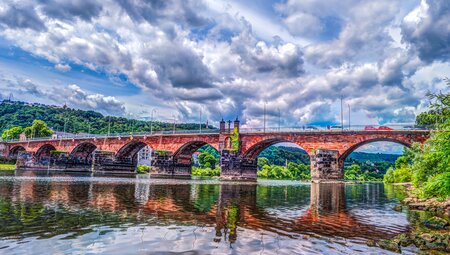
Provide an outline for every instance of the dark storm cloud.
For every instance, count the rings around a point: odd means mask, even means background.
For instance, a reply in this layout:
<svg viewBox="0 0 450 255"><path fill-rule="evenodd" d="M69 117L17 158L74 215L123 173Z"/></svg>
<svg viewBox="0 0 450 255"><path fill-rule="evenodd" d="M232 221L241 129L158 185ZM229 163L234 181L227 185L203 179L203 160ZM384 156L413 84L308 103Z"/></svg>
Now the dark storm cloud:
<svg viewBox="0 0 450 255"><path fill-rule="evenodd" d="M212 86L212 78L208 69L202 62L201 58L189 49L179 45L174 44L172 45L163 45L154 50L156 51L148 57L152 59L160 79L167 79L173 87L192 88L203 88Z"/></svg>
<svg viewBox="0 0 450 255"><path fill-rule="evenodd" d="M94 0L73 0L69 1L59 0L39 0L42 7L42 11L49 17L62 20L72 20L77 17L83 20L88 21L92 18L98 16L102 9L102 7L99 3Z"/></svg>
<svg viewBox="0 0 450 255"><path fill-rule="evenodd" d="M450 1L446 0L430 0L423 3L419 9L403 22L402 29L403 41L409 43L418 54L423 61L432 62L435 60L450 61Z"/></svg>
<svg viewBox="0 0 450 255"><path fill-rule="evenodd" d="M0 24L8 28L17 29L29 28L38 31L42 31L46 29L46 27L43 22L38 16L33 6L27 6L23 5L21 6L13 4L7 7L6 11L0 12Z"/></svg>

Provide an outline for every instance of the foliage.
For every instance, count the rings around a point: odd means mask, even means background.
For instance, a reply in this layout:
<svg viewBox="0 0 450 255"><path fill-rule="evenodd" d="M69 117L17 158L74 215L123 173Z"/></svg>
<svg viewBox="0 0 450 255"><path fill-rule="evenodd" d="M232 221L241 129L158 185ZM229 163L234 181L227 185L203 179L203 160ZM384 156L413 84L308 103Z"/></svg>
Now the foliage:
<svg viewBox="0 0 450 255"><path fill-rule="evenodd" d="M414 185L419 191L422 197L428 197L436 195L442 198L450 197L450 190L446 188L450 183L450 178L445 179L444 177L449 176L450 170L450 120L448 120L443 124L439 125L437 132L433 132L428 140L421 149L415 151L413 163L410 168L413 173L412 177L412 181ZM429 185L437 185L436 187L432 187Z"/></svg>
<svg viewBox="0 0 450 255"><path fill-rule="evenodd" d="M27 138L40 137L48 137L52 135L54 133L53 132L47 125L44 121L40 120L34 120L31 126L25 128L24 131Z"/></svg>
<svg viewBox="0 0 450 255"><path fill-rule="evenodd" d="M369 161L375 164L380 163L384 163L393 164L395 161L399 156L400 155L394 154L377 153L357 152L353 152L347 157L346 161L351 163L356 162L362 162Z"/></svg>
<svg viewBox="0 0 450 255"><path fill-rule="evenodd" d="M372 171L363 171L360 165L354 164L350 166L345 168L344 171L344 179L346 180L367 181L381 181L384 174L376 172Z"/></svg>
<svg viewBox="0 0 450 255"><path fill-rule="evenodd" d="M2 139L5 140L15 139L19 139L20 134L24 131L22 127L18 126L16 126L9 129L4 130L2 134Z"/></svg>
<svg viewBox="0 0 450 255"><path fill-rule="evenodd" d="M269 165L269 160L265 157L258 157L257 162L257 169L260 170L266 165Z"/></svg>
<svg viewBox="0 0 450 255"><path fill-rule="evenodd" d="M14 170L16 169L16 165L14 164L0 164L0 170Z"/></svg>
<svg viewBox="0 0 450 255"><path fill-rule="evenodd" d="M205 151L206 152L201 153L198 158L199 159L200 167L205 168L215 168L217 161L217 160L214 156L209 153Z"/></svg>
<svg viewBox="0 0 450 255"><path fill-rule="evenodd" d="M409 182L411 181L412 173L411 169L409 167L412 161L412 160L411 156L414 154L412 154L410 149L406 148L405 147L403 156L398 157L396 161L395 162L394 166L389 168L384 177L383 180L386 183L402 183Z"/></svg>
<svg viewBox="0 0 450 255"><path fill-rule="evenodd" d="M311 179L309 166L301 164L297 164L293 162L290 162L287 167L280 166L276 165L270 165L266 164L262 165L261 169L257 173L258 177L262 178L273 179L282 179L303 180L307 180Z"/></svg>
<svg viewBox="0 0 450 255"><path fill-rule="evenodd" d="M421 191L421 196L425 198L436 197L442 198L444 199L449 197L450 195L450 172L447 172L439 174L429 177L427 180L423 185Z"/></svg>
<svg viewBox="0 0 450 255"><path fill-rule="evenodd" d="M192 175L195 176L219 176L220 174L220 168L218 167L213 168L215 169L207 168L201 168L193 166L192 169Z"/></svg>
<svg viewBox="0 0 450 255"><path fill-rule="evenodd" d="M271 165L278 165L282 166L286 164L286 161L290 162L294 162L298 164L302 164L309 165L310 163L309 155L302 149L298 147L276 146L271 146L266 149L260 153L259 158L263 157L267 159Z"/></svg>
<svg viewBox="0 0 450 255"><path fill-rule="evenodd" d="M169 155L169 151L163 150L155 150L155 153L160 156L168 156Z"/></svg>
<svg viewBox="0 0 450 255"><path fill-rule="evenodd" d="M151 169L151 167L147 165L138 165L137 168L137 170L136 170L138 174L140 174L149 173Z"/></svg>
<svg viewBox="0 0 450 255"><path fill-rule="evenodd" d="M440 121L435 122L436 131L431 133L430 137L422 147L420 144L414 144L411 149L406 150L404 154L405 158L402 157L396 162L395 169L389 170L389 175L385 177L385 182L401 182L407 180L411 180L419 196L423 198L437 197L441 199L446 199L450 197L450 103L450 93L444 94L441 92L438 94L429 93L428 95L432 102L430 111L424 114L434 114L439 115ZM433 118L429 116L424 115L417 117L416 122L425 122L425 120ZM447 84L450 86L450 81L446 79Z"/></svg>
<svg viewBox="0 0 450 255"><path fill-rule="evenodd" d="M2 132L7 129L17 126L25 127L32 125L32 122L37 119L44 121L54 131L65 131L71 133L81 133L104 134L108 133L108 124L110 120L110 133L148 132L152 131L173 130L173 123L169 123L156 121L144 121L124 118L120 117L104 116L100 113L92 111L86 111L73 109L64 107L41 105L32 105L22 102L15 102L3 101L0 105L0 129ZM199 123L180 123L176 125L176 130L195 130L199 128ZM202 129L206 129L206 125L202 125ZM215 128L209 125L208 128Z"/></svg>
<svg viewBox="0 0 450 255"><path fill-rule="evenodd" d="M437 93L433 93L429 92L427 95L431 102L430 110L422 113L417 116L416 121L417 125L436 127L450 119L450 93L443 93L441 92ZM450 79L448 78L443 79L450 88Z"/></svg>
<svg viewBox="0 0 450 255"><path fill-rule="evenodd" d="M231 133L230 132L231 148L234 153L238 152L240 148L239 133L238 129L236 128L235 127Z"/></svg>

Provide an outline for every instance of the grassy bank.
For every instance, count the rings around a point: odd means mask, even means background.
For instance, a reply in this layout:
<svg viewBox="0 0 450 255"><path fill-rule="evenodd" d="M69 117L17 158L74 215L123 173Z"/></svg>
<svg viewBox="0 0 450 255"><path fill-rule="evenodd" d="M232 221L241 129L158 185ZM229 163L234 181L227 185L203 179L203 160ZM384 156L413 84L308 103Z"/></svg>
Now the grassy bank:
<svg viewBox="0 0 450 255"><path fill-rule="evenodd" d="M0 170L14 170L16 169L16 165L14 164L0 164Z"/></svg>

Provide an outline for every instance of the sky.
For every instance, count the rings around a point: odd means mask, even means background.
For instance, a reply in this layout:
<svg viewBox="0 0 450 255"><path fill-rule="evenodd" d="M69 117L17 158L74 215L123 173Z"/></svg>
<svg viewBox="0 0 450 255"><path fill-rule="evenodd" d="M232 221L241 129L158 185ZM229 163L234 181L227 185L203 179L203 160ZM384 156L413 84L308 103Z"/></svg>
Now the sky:
<svg viewBox="0 0 450 255"><path fill-rule="evenodd" d="M353 125L413 123L416 115L426 110L429 104L425 93L447 89L443 80L450 71L450 0L390 0L368 1L344 0L280 0L230 1L212 0L156 0L152 1L130 0L2 0L0 4L0 97L26 101L60 105L66 104L70 107L98 111L106 114L147 120L154 111L155 119L197 122L208 120L211 125L222 119L240 118L245 127L262 127L265 107L269 126L278 126L278 119L284 127L308 125L332 125L340 123L340 97L344 103L344 125L348 124L348 114Z"/></svg>

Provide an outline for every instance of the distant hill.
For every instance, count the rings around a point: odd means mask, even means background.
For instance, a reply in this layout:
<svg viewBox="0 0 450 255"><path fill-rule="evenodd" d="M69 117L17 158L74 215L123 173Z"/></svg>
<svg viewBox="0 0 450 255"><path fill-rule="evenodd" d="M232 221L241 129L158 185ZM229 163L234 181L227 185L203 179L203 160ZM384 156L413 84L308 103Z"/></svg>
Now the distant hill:
<svg viewBox="0 0 450 255"><path fill-rule="evenodd" d="M310 161L308 154L302 149L298 147L278 146L271 146L262 152L258 157L266 157L269 161L270 164L281 165L285 165L286 161L305 164L309 165ZM396 159L402 155L390 154L375 153L357 152L352 152L346 160L348 162L361 162L370 161L374 163L379 162L386 162L394 165Z"/></svg>
<svg viewBox="0 0 450 255"><path fill-rule="evenodd" d="M284 165L288 162L294 162L298 164L302 164L309 165L310 161L308 154L302 149L297 147L279 146L271 146L260 153L259 157L264 157L269 160L269 164L278 165Z"/></svg>
<svg viewBox="0 0 450 255"><path fill-rule="evenodd" d="M386 162L394 164L397 158L402 155L394 154L389 154L375 153L357 152L353 152L348 156L347 161L354 160L356 160L360 162L369 161L376 163L374 162Z"/></svg>
<svg viewBox="0 0 450 255"><path fill-rule="evenodd" d="M108 123L110 118L110 133L117 133L142 132L149 132L151 129L151 122L120 117L105 116L100 113L93 111L87 111L58 106L53 106L41 104L5 100L0 103L0 132L14 126L21 126L23 127L30 126L35 119L39 119L45 121L49 127L56 131L63 131L66 125L65 131L69 133L81 133L104 134L108 133ZM153 131L164 130L173 130L173 123L153 121ZM195 130L199 128L199 123L176 123L176 130ZM214 128L213 126L209 125L209 128ZM206 127L204 123L202 129Z"/></svg>

